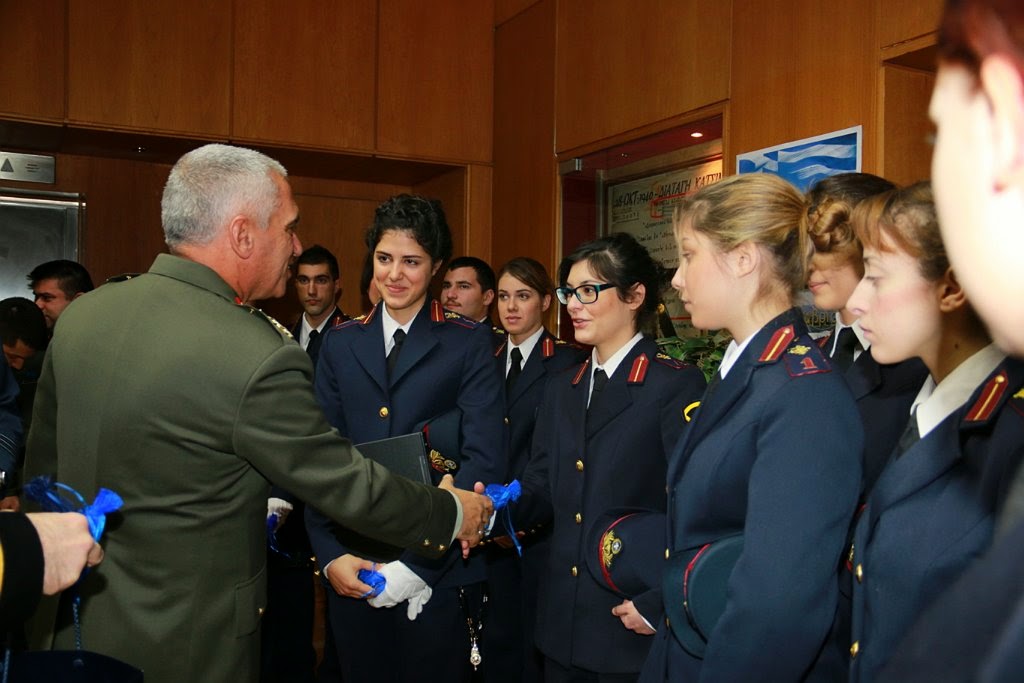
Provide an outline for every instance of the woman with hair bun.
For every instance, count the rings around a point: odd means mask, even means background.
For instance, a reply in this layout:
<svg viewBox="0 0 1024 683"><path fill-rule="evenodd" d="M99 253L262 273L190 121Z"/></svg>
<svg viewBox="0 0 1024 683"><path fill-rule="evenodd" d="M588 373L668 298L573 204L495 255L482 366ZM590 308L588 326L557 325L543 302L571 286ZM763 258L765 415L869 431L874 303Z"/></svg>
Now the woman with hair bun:
<svg viewBox="0 0 1024 683"><path fill-rule="evenodd" d="M859 491L862 427L854 402L842 378L809 335L795 300L806 284L811 254L804 197L787 182L775 176L755 174L731 177L701 189L677 208L674 223L681 260L672 282L697 328L727 330L733 338L692 422L671 455L668 474L669 553L662 589L667 620L661 624L642 676L643 681L802 681L827 637L837 605L837 570ZM741 545L737 553L701 586L690 584L701 559ZM712 618L701 621L687 609L714 593L720 594L725 606Z"/></svg>

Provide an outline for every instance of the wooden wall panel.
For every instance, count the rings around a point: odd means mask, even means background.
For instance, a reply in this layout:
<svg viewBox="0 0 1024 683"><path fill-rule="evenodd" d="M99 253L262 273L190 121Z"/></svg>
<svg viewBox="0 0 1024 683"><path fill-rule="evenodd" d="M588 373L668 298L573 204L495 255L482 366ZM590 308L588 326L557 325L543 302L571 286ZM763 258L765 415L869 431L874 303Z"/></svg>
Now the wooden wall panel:
<svg viewBox="0 0 1024 683"><path fill-rule="evenodd" d="M638 0L630 3L617 0L559 0L557 7L556 110L557 152L567 151L723 100L729 97L731 3L718 0ZM752 49L771 49L773 43L790 43L789 37L762 32Z"/></svg>
<svg viewBox="0 0 1024 683"><path fill-rule="evenodd" d="M928 116L928 107L936 74L893 66L883 65L879 92L883 118L880 159L880 174L898 184L907 184L930 178L932 147L927 138L935 129Z"/></svg>
<svg viewBox="0 0 1024 683"><path fill-rule="evenodd" d="M433 2L418 0L389 0L380 4L378 67L378 109L377 148L380 152L402 156L490 163L492 156L494 31L494 0L437 0Z"/></svg>
<svg viewBox="0 0 1024 683"><path fill-rule="evenodd" d="M301 194L296 192L295 199L300 209L300 225L298 233L304 249L319 244L330 250L339 261L343 291L339 304L345 313L354 316L363 312L359 284L365 252L363 238L366 228L372 223L374 212L379 202L375 199L363 199L355 197ZM260 306L276 318L289 325L297 321L302 309L293 285L289 284L286 294L278 300L261 302Z"/></svg>
<svg viewBox="0 0 1024 683"><path fill-rule="evenodd" d="M554 152L554 112L555 0L542 0L497 28L496 32L495 83L495 122L494 165L492 250L493 264L496 268L515 256L531 256L552 269L556 265L558 244L556 207L558 181Z"/></svg>
<svg viewBox="0 0 1024 683"><path fill-rule="evenodd" d="M200 0L151 0L137 3L114 0L69 0L68 47L68 119L72 122L112 128L126 128L189 134L204 137L227 138L229 126L232 29L231 3Z"/></svg>
<svg viewBox="0 0 1024 683"><path fill-rule="evenodd" d="M246 0L235 5L234 95L232 117L232 135L233 139L283 142L331 149L372 150L374 145L377 0L350 0L341 8L329 0L304 0L283 4L269 0Z"/></svg>
<svg viewBox="0 0 1024 683"><path fill-rule="evenodd" d="M876 2L878 18L878 47L884 47L916 38L936 30L942 12L943 0L900 0L896 2Z"/></svg>
<svg viewBox="0 0 1024 683"><path fill-rule="evenodd" d="M28 2L17 0L0 0L0 42L4 57L4 64L0 71L0 113L40 120L61 121L64 116L64 108L66 13L64 0L35 0Z"/></svg>
<svg viewBox="0 0 1024 683"><path fill-rule="evenodd" d="M728 131L728 154L724 167L727 174L735 173L735 155L794 140L862 124L864 128L863 170L876 172L874 99L877 56L873 12L866 11L862 0L835 0L825 3L814 0L791 0L782 11L775 0L733 0L732 89Z"/></svg>
<svg viewBox="0 0 1024 683"><path fill-rule="evenodd" d="M495 0L495 18L494 23L496 27L507 21L541 0Z"/></svg>
<svg viewBox="0 0 1024 683"><path fill-rule="evenodd" d="M432 198L439 199L443 205L452 236L453 248L453 257L466 254L470 243L467 222L469 214L469 205L466 168L458 168L415 186L410 191ZM437 281L443 273L439 273Z"/></svg>

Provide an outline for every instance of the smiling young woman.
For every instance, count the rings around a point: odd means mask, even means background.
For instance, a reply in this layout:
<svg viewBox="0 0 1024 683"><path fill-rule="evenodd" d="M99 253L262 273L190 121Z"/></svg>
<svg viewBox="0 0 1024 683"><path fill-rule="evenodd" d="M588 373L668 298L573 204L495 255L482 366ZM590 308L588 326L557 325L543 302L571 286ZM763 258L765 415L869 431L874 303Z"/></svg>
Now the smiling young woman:
<svg viewBox="0 0 1024 683"><path fill-rule="evenodd" d="M658 268L646 249L630 236L620 232L582 245L560 263L558 297L567 307L578 341L593 346L585 361L549 381L538 415L528 467L523 479L524 496L514 511L522 526L540 521L551 523L552 544L541 581L536 640L545 658L545 682L604 680L601 676L614 675L617 682L636 678L651 643L651 625L661 622L660 567L650 565L651 587L625 600L610 589L602 577L587 569L590 550L583 539L604 514L613 509L664 511L666 504L665 480L667 456L685 426L685 408L699 399L706 383L700 370L659 354L655 341L640 331L650 328L657 314Z"/></svg>
<svg viewBox="0 0 1024 683"><path fill-rule="evenodd" d="M365 241L373 266L373 279L383 299L367 315L336 326L325 335L320 351L315 382L316 396L326 416L339 433L357 444L415 432L439 416L458 415L458 453L443 453L445 459L458 459L457 486L471 489L475 482L504 482L506 463L503 439L501 378L495 368L490 328L444 310L428 293L431 277L451 255L451 236L440 202L415 195L398 195L379 205ZM329 630L344 680L416 680L426 675L441 680L468 681L472 674L466 618L479 613L486 567L480 556L463 563L457 549L450 549L447 563L424 563L406 555L390 565L403 565L406 585L433 590L420 615L401 607L393 609L371 607L363 597L370 588L356 578L357 569L371 567L364 539L307 507L310 540L333 591L328 591ZM388 587L397 588L395 575L390 575Z"/></svg>

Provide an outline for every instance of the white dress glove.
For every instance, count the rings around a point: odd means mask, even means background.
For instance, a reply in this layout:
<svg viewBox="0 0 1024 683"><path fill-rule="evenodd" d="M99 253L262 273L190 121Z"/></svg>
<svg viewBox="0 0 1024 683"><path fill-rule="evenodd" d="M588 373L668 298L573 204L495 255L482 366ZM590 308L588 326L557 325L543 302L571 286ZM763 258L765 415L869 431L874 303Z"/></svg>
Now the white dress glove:
<svg viewBox="0 0 1024 683"><path fill-rule="evenodd" d="M384 590L377 596L368 599L369 604L376 608L382 608L393 607L419 593L425 588L430 589L423 580L400 561L378 565L377 572L384 576L386 583Z"/></svg>

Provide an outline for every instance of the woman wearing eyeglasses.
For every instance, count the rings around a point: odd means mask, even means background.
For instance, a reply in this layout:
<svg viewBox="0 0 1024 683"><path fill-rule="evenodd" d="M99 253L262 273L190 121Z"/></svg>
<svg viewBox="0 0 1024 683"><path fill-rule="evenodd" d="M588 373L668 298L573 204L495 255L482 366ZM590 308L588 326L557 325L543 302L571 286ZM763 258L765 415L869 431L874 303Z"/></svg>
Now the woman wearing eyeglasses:
<svg viewBox="0 0 1024 683"><path fill-rule="evenodd" d="M529 467L523 483L526 494L516 516L547 516L552 522L551 552L541 581L536 641L545 658L545 681L628 681L636 679L650 644L651 625L661 620L660 592L651 590L625 601L587 570L585 537L602 514L614 508L665 510L666 457L683 431L686 407L699 400L706 383L699 369L659 355L656 343L642 332L652 324L657 314L658 269L646 249L628 234L618 233L582 245L561 262L557 295L571 317L576 340L593 347L588 360L550 381L539 412Z"/></svg>

